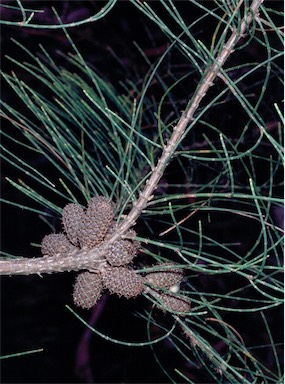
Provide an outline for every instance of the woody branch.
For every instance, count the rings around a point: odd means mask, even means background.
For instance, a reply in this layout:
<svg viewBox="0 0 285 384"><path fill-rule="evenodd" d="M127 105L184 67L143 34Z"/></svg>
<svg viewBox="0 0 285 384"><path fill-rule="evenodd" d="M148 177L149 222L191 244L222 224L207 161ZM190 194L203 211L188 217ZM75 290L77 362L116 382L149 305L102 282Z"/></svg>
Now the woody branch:
<svg viewBox="0 0 285 384"><path fill-rule="evenodd" d="M81 269L88 269L92 270L99 263L104 252L112 243L121 238L134 225L144 209L152 198L154 192L175 150L205 95L215 80L219 75L221 69L239 41L251 24L254 18L258 17L259 9L264 0L253 0L251 6L242 21L239 30L234 30L211 66L207 68L202 80L197 88L190 106L183 112L177 124L173 129L173 133L164 148L162 154L157 163L140 196L129 213L119 226L114 234L101 245L93 249L86 250L82 250L68 254L68 256L61 259L57 257L37 258L27 259L29 258L11 259L4 258L0 259L0 275L16 275L20 274L24 275L70 271L72 270L77 271Z"/></svg>

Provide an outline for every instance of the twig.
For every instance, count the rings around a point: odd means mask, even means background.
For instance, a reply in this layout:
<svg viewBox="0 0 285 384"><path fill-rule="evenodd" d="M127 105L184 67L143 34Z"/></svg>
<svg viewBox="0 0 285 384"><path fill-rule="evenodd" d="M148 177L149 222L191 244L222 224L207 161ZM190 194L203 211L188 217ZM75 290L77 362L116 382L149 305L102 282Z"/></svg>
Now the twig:
<svg viewBox="0 0 285 384"><path fill-rule="evenodd" d="M85 269L93 270L101 262L101 258L104 252L109 245L123 236L131 227L135 225L136 221L151 199L156 188L181 138L185 132L203 98L219 74L220 70L232 52L239 39L244 36L246 30L252 22L253 18L258 16L259 8L264 0L253 0L251 6L242 21L239 30L234 30L220 53L216 58L214 62L206 71L203 80L198 86L192 104L183 112L181 117L177 124L173 129L173 133L168 142L164 147L162 154L157 164L153 170L150 178L146 181L146 185L139 198L129 213L119 226L113 236L101 245L96 248L89 250L81 250L65 257L49 257L26 259L28 258L16 259L0 259L0 275L33 274L49 273Z"/></svg>
<svg viewBox="0 0 285 384"><path fill-rule="evenodd" d="M152 195L156 188L163 174L165 169L169 163L176 148L187 127L191 121L200 103L218 75L220 70L232 52L235 46L253 20L253 15L258 16L259 9L264 0L253 0L248 13L243 19L239 31L234 31L224 46L221 52L217 57L212 65L207 71L202 82L198 87L192 103L187 110L183 112L181 117L177 124L173 129L173 133L167 144L165 146L162 155L152 173L151 177L147 180L145 189L144 190L130 212L124 220L116 233L112 239L117 239L127 231L130 227L134 225L141 213L147 205L148 202L152 199Z"/></svg>
<svg viewBox="0 0 285 384"><path fill-rule="evenodd" d="M78 271L84 269L94 271L98 270L104 266L106 262L103 256L106 251L107 246L107 242L106 242L96 248L92 249L87 249L83 248L66 255L58 254L54 256L48 256L32 258L27 258L9 259L5 257L0 258L0 275L24 275L48 273L71 271Z"/></svg>

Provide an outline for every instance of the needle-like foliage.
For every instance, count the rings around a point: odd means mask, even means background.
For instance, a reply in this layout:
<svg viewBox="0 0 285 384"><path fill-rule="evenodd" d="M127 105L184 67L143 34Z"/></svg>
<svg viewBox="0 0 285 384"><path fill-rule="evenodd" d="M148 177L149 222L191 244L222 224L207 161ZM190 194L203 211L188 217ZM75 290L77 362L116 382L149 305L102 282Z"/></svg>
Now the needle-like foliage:
<svg viewBox="0 0 285 384"><path fill-rule="evenodd" d="M281 169L283 165L281 104L283 39L280 14L269 1L224 1L202 2L191 0L188 5L190 11L195 8L201 16L192 21L181 12L179 1L145 2L131 0L132 5L161 30L168 46L154 63L138 48L148 68L140 79L128 79L116 87L101 76L95 68L86 61L70 37L68 28L100 19L116 8L116 1L108 1L100 13L79 22L64 23L59 20L52 28L62 28L71 48L71 53L59 52L67 66L59 65L43 46L37 55L15 40L16 47L26 56L25 61L9 57L14 66L13 72L2 73L3 79L15 92L15 97L25 105L24 113L14 104L2 100L3 136L7 145L2 147L2 158L17 169L18 180L11 176L6 179L17 189L31 198L31 204L25 207L16 201L3 201L35 212L48 221L55 216L61 216L63 207L70 203L86 206L93 196L106 196L113 202L116 222L109 239L117 241L136 223L136 240L140 242L140 253L134 260L136 274L147 278L145 290L140 279L139 291L146 299L146 309L136 314L147 322L148 340L132 343L115 339L88 325L85 320L70 308L71 312L98 335L110 341L131 346L150 345L155 358L170 382L195 382L193 372L198 372L203 381L222 383L279 383L282 379L279 335L273 328L272 315L282 307L283 299L282 271L283 229L278 215L283 206ZM157 347L166 337L180 360L178 367L161 363ZM21 149L42 156L53 168L53 174L46 174L32 166L26 157L20 157ZM32 22L37 11L25 9L19 1L17 11L21 17L21 25L40 29L52 26ZM156 288L150 278L164 271L165 275L179 273L178 284ZM262 328L263 337L253 343L245 325L254 323ZM272 357L270 367L261 357L265 349ZM186 70L177 70L173 57L184 63ZM216 26L199 37L199 31L207 29L207 24ZM24 81L17 73L17 68L28 75ZM120 261L116 261L116 277L120 277ZM161 336L154 338L150 333L154 327ZM184 115L186 120L184 129L179 128ZM112 290L114 282L107 281ZM165 164L159 169L161 158ZM12 262L8 257L2 263ZM132 268L128 273L136 275Z"/></svg>

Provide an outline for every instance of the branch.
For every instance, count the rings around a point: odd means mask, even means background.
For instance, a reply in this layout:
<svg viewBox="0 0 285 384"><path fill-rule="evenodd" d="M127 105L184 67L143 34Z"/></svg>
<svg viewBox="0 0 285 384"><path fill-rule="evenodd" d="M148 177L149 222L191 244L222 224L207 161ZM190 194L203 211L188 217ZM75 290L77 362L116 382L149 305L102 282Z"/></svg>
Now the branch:
<svg viewBox="0 0 285 384"><path fill-rule="evenodd" d="M95 271L101 269L106 263L105 259L103 256L108 246L107 242L104 242L103 244L93 249L88 249L82 248L78 251L74 251L66 255L58 254L54 256L48 256L32 258L20 258L16 259L0 258L0 275L24 275L50 273L72 271L78 271L83 269L87 269L91 271Z"/></svg>
<svg viewBox="0 0 285 384"><path fill-rule="evenodd" d="M206 70L203 80L198 86L191 104L183 113L177 124L173 129L173 133L168 142L164 147L162 154L157 164L153 170L151 177L146 181L146 185L139 198L129 213L119 226L114 235L101 245L93 249L85 250L81 250L64 257L47 257L27 259L0 259L0 274L3 275L51 273L85 269L94 270L100 262L105 251L110 244L121 238L135 223L153 196L153 194L175 150L193 117L202 100L217 77L221 69L230 55L233 51L235 46L238 42L252 22L253 18L258 16L259 10L263 0L253 0L251 6L242 21L239 30L234 30L220 53L216 58L211 66Z"/></svg>
<svg viewBox="0 0 285 384"><path fill-rule="evenodd" d="M247 15L242 20L239 32L235 30L225 44L221 52L217 57L211 67L207 71L202 82L198 85L195 96L192 103L187 110L183 112L181 117L177 124L173 129L173 133L167 144L164 148L162 155L152 173L151 177L146 182L146 186L142 193L130 212L124 220L116 233L112 239L117 239L136 223L136 221L151 199L154 192L177 146L187 127L193 118L194 114L199 106L202 100L218 75L219 75L220 70L230 55L233 51L235 46L243 35L253 20L253 14L256 18L259 12L259 9L264 0L253 0Z"/></svg>

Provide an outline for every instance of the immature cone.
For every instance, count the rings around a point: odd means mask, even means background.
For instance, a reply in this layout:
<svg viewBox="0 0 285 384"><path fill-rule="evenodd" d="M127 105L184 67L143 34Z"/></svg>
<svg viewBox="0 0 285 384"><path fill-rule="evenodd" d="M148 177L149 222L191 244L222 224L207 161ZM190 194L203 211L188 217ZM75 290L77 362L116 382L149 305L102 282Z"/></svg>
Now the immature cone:
<svg viewBox="0 0 285 384"><path fill-rule="evenodd" d="M90 248L94 247L101 243L104 239L113 220L114 213L111 205L108 199L102 196L92 197L88 204L88 207L84 216L83 215L83 220L82 225L79 232L79 237L80 245Z"/></svg>
<svg viewBox="0 0 285 384"><path fill-rule="evenodd" d="M160 301L156 305L164 312L170 311L173 312L180 312L178 313L180 316L184 316L191 311L191 304L190 300L186 297L183 297L175 295L171 293L166 293L162 292L160 293L157 292L152 294Z"/></svg>
<svg viewBox="0 0 285 384"><path fill-rule="evenodd" d="M73 297L74 304L85 309L89 309L94 306L100 297L103 289L102 279L100 275L96 273L91 273L87 271L79 274L76 279L74 286Z"/></svg>
<svg viewBox="0 0 285 384"><path fill-rule="evenodd" d="M108 249L105 255L105 257L109 263L113 266L122 266L128 264L132 261L135 256L137 252L137 246L135 245L131 242L127 240L120 240L111 244Z"/></svg>
<svg viewBox="0 0 285 384"><path fill-rule="evenodd" d="M175 268L175 264L173 263L162 263L157 266L158 268L162 267L160 271L155 271L147 273L145 277L146 282L151 284L157 287L168 289L174 285L179 284L180 284L183 278L183 269L181 268Z"/></svg>
<svg viewBox="0 0 285 384"><path fill-rule="evenodd" d="M84 216L84 211L82 207L76 204L72 203L66 205L63 209L62 214L62 219L64 227L64 229L70 242L74 244L74 245L78 245L78 241L79 229L81 227L83 218Z"/></svg>
<svg viewBox="0 0 285 384"><path fill-rule="evenodd" d="M43 237L41 244L41 251L44 256L53 256L56 254L66 254L76 249L76 247L70 243L66 236L62 233L58 233L60 234L50 234Z"/></svg>
<svg viewBox="0 0 285 384"><path fill-rule="evenodd" d="M143 277L135 272L135 271L126 267L105 267L101 272L103 280L104 287L108 289L112 294L116 294L119 296L123 296L127 298L136 297L142 292L143 288Z"/></svg>

